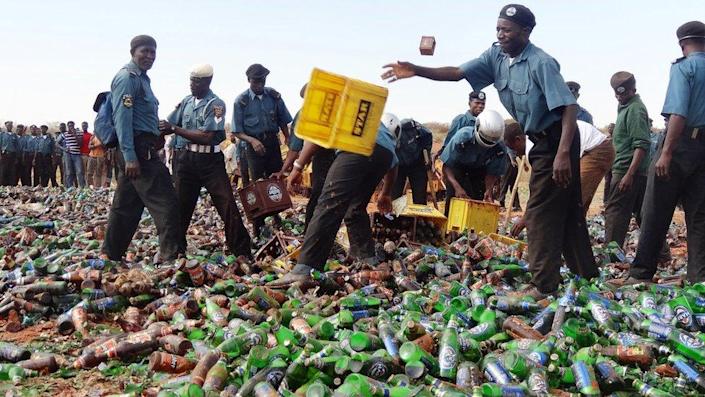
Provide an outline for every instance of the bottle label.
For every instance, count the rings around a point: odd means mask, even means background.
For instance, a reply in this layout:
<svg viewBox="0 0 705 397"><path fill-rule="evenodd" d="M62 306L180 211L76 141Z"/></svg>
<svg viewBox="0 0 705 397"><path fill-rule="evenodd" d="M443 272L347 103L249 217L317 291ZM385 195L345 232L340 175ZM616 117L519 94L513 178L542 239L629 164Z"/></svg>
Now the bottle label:
<svg viewBox="0 0 705 397"><path fill-rule="evenodd" d="M672 330L672 328L666 325L654 322L651 322L648 326L647 330L648 332L648 336L656 339L660 341L667 341L668 337Z"/></svg>
<svg viewBox="0 0 705 397"><path fill-rule="evenodd" d="M600 304L595 304L594 301L591 309L591 313L593 317L599 324L603 324L609 321L610 317L609 314L605 308Z"/></svg>
<svg viewBox="0 0 705 397"><path fill-rule="evenodd" d="M592 378L587 365L583 362L577 362L573 364L572 369L574 374L576 385L579 389L581 389L592 386Z"/></svg>
<svg viewBox="0 0 705 397"><path fill-rule="evenodd" d="M675 317L680 324L687 328L691 328L693 325L693 318L692 314L685 306L679 305L674 308Z"/></svg>
<svg viewBox="0 0 705 397"><path fill-rule="evenodd" d="M495 362L488 362L484 371L485 376L493 382L500 384L506 384L510 383L510 377L506 370L497 363Z"/></svg>
<svg viewBox="0 0 705 397"><path fill-rule="evenodd" d="M387 366L383 362L379 361L375 361L370 367L368 371L368 375L372 378L377 379L385 379L385 381L389 374Z"/></svg>
<svg viewBox="0 0 705 397"><path fill-rule="evenodd" d="M487 329L490 325L487 323L481 323L467 331L472 335L476 335L475 336L483 334Z"/></svg>
<svg viewBox="0 0 705 397"><path fill-rule="evenodd" d="M548 389L545 377L539 373L534 372L529 375L527 382L531 391L537 395L541 394L542 395L547 393Z"/></svg>
<svg viewBox="0 0 705 397"><path fill-rule="evenodd" d="M445 343L440 352L439 359L440 368L443 370L449 370L456 367L458 358L456 350L451 346Z"/></svg>
<svg viewBox="0 0 705 397"><path fill-rule="evenodd" d="M696 381L700 375L696 370L686 363L682 361L676 361L672 364L678 371L680 373L685 376L689 380Z"/></svg>
<svg viewBox="0 0 705 397"><path fill-rule="evenodd" d="M657 307L655 299L653 297L647 296L642 299L641 303L642 307L652 309L656 309Z"/></svg>
<svg viewBox="0 0 705 397"><path fill-rule="evenodd" d="M528 358L534 362L539 364L542 366L546 365L548 363L549 357L546 353L540 352L533 352L528 355Z"/></svg>
<svg viewBox="0 0 705 397"><path fill-rule="evenodd" d="M697 338L686 332L679 332L678 337L679 341L687 347L694 349L699 349L705 347L705 343L701 340Z"/></svg>

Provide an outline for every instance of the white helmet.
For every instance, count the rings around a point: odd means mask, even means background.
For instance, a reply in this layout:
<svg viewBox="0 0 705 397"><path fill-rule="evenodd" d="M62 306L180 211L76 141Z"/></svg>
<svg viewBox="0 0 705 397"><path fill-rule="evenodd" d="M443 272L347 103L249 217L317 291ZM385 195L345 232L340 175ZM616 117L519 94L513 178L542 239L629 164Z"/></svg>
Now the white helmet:
<svg viewBox="0 0 705 397"><path fill-rule="evenodd" d="M504 120L498 112L491 110L486 110L476 117L475 130L478 144L485 147L492 147L503 139L505 124Z"/></svg>
<svg viewBox="0 0 705 397"><path fill-rule="evenodd" d="M381 119L382 124L384 125L395 138L399 138L398 137L401 131L401 123L398 117L391 113L384 113Z"/></svg>

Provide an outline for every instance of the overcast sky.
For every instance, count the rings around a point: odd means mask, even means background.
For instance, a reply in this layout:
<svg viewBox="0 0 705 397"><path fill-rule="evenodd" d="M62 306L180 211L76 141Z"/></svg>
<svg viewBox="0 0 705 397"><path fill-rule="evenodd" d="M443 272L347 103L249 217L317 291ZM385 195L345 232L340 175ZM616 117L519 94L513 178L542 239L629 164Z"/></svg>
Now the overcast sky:
<svg viewBox="0 0 705 397"><path fill-rule="evenodd" d="M135 35L144 33L154 36L158 42L157 59L149 74L164 118L188 92L188 72L193 64L211 63L215 70L212 88L228 105L226 118L230 121L233 99L248 87L244 72L250 63L262 63L272 71L266 84L280 91L292 114L300 107L299 89L308 79L313 66L382 85L382 64L399 59L429 66L458 65L479 55L495 41L496 18L505 1L424 1L408 0L306 1L239 1L235 0L167 1L18 1L0 0L4 18L0 26L3 54L0 70L0 119L29 124L64 120L93 121L92 105L97 93L107 89L116 71L129 60L129 40ZM523 1L536 15L537 25L530 39L559 61L564 79L577 81L583 86L579 103L592 113L599 128L614 120L617 106L608 81L615 71L626 70L636 74L637 88L657 126L663 124L660 114L667 83L670 62L681 55L674 33L679 25L693 19L705 20L705 4L702 0L684 1ZM455 115L465 111L470 86L465 82L439 83L417 78L390 84L387 111L422 121L449 122ZM421 35L435 35L437 43L435 56L420 56L418 48ZM493 87L487 87L487 107L506 114Z"/></svg>

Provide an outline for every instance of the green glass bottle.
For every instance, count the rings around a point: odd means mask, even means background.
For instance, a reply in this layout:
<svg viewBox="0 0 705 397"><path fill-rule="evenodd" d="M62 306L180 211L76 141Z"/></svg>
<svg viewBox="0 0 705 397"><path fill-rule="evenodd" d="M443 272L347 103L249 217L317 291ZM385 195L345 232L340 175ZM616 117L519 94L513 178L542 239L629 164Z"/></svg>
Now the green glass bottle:
<svg viewBox="0 0 705 397"><path fill-rule="evenodd" d="M447 326L442 335L439 353L439 357L440 377L447 379L456 379L459 352L458 327L456 315L452 315L447 325Z"/></svg>

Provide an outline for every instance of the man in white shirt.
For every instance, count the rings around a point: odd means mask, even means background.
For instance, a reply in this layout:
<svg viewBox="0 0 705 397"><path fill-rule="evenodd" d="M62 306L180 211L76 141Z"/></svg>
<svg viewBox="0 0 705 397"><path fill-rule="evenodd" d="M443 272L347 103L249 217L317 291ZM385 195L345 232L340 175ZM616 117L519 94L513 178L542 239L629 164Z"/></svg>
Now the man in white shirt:
<svg viewBox="0 0 705 397"><path fill-rule="evenodd" d="M580 137L580 165L581 201L586 214L598 186L605 175L611 169L615 156L615 152L610 137L600 131L591 124L578 120L577 124ZM533 145L520 128L507 128L504 135L505 145L516 153L519 158L530 152ZM512 228L512 235L517 235L525 226L523 219Z"/></svg>

